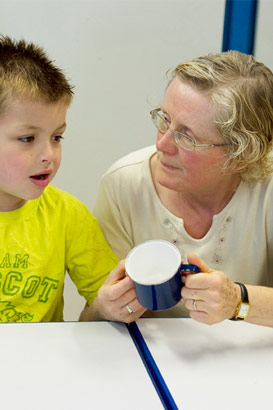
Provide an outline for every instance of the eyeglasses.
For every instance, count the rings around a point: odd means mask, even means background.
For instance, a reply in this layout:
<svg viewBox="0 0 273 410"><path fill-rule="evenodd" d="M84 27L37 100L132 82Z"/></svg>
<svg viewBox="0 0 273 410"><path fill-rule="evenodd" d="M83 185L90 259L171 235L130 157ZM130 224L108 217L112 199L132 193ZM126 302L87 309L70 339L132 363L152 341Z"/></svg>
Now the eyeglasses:
<svg viewBox="0 0 273 410"><path fill-rule="evenodd" d="M225 146L229 144L197 144L196 140L181 132L177 131L172 131L169 127L169 125L167 121L163 116L162 112L160 108L158 108L153 110L150 113L152 119L157 129L163 134L164 134L169 130L173 133L176 144L180 147L188 151L195 151L195 149L200 147L205 148Z"/></svg>

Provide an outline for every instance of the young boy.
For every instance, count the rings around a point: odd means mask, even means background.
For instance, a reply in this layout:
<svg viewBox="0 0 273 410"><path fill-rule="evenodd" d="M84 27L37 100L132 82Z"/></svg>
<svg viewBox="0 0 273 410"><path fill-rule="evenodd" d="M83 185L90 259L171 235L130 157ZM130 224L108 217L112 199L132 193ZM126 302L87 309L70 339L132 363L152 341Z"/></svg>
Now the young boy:
<svg viewBox="0 0 273 410"><path fill-rule="evenodd" d="M49 60L42 49L23 40L16 42L7 37L0 36L0 233L0 322L63 321L63 292L65 271L68 271L79 292L87 301L87 312L97 294L98 290L118 261L107 244L95 219L89 212L86 206L74 197L49 184L57 173L61 159L61 142L66 125L66 113L72 99L72 88L61 71ZM124 320L126 309L122 308L124 313L120 317ZM88 314L87 319L92 319L92 314ZM105 311L103 317L107 318ZM98 308L97 316L100 317Z"/></svg>

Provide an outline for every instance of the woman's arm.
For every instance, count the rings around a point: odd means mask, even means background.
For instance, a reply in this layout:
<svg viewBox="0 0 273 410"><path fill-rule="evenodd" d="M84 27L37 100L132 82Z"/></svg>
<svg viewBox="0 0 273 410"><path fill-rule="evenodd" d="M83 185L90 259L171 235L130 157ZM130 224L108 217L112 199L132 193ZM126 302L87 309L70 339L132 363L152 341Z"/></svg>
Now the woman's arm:
<svg viewBox="0 0 273 410"><path fill-rule="evenodd" d="M93 213L97 219L107 241L114 253L121 259L125 258L130 250L134 247L132 239L132 235L129 231L131 224L129 220L128 212L121 212L121 207L125 205L120 203L124 200L123 195L119 193L117 188L115 188L114 180L111 184L107 179L103 178L100 184L97 197L94 206Z"/></svg>

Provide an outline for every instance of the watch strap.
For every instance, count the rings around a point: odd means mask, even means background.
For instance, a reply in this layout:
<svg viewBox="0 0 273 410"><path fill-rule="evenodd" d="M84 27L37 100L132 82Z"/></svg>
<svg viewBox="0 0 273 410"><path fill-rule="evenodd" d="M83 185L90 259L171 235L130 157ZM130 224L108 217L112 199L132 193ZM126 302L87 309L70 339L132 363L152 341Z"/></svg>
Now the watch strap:
<svg viewBox="0 0 273 410"><path fill-rule="evenodd" d="M240 286L241 294L241 301L247 303L249 303L249 301L247 289L245 285L239 282L234 282Z"/></svg>
<svg viewBox="0 0 273 410"><path fill-rule="evenodd" d="M248 293L247 289L245 285L239 282L234 282L240 286L241 296L241 300L238 305L236 309L236 312L234 317L229 320L237 321L240 320L244 320L244 317L236 317L237 313L240 309L241 304L244 303L249 305L249 302Z"/></svg>

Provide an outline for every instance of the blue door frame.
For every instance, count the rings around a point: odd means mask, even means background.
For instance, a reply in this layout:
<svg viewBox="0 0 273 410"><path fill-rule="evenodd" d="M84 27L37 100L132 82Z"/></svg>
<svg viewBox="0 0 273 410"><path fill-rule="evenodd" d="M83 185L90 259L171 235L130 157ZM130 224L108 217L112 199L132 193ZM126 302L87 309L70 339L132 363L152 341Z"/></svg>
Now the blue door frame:
<svg viewBox="0 0 273 410"><path fill-rule="evenodd" d="M226 0L225 10L224 27L223 36L222 51L235 50L243 52L247 54L254 54L255 33L258 4L258 0Z"/></svg>

